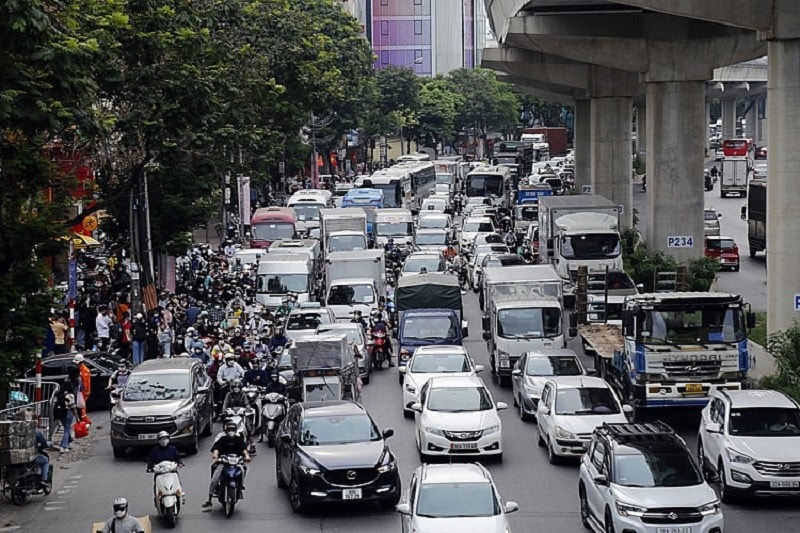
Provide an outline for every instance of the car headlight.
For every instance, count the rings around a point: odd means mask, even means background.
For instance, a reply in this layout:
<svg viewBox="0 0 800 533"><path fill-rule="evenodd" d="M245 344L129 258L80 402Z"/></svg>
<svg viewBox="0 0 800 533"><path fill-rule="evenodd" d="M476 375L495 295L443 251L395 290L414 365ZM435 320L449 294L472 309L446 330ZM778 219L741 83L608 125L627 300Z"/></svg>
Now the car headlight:
<svg viewBox="0 0 800 533"><path fill-rule="evenodd" d="M485 429L483 432L483 436L486 436L491 435L500 431L500 427L499 423L498 425L494 425Z"/></svg>
<svg viewBox="0 0 800 533"><path fill-rule="evenodd" d="M412 385L407 382L406 382L405 386L405 390L409 393L412 394L416 394L416 388Z"/></svg>
<svg viewBox="0 0 800 533"><path fill-rule="evenodd" d="M431 434L444 437L444 432L440 429L428 426L424 426L423 429L425 432Z"/></svg>
<svg viewBox="0 0 800 533"><path fill-rule="evenodd" d="M502 350L498 350L497 352L499 367L502 368L510 368L510 353Z"/></svg>
<svg viewBox="0 0 800 533"><path fill-rule="evenodd" d="M377 471L382 474L383 473L391 472L396 470L397 467L396 462L397 461L393 461L385 465L383 465L377 468Z"/></svg>
<svg viewBox="0 0 800 533"><path fill-rule="evenodd" d="M616 506L618 514L622 516L642 517L647 511L647 509L643 507L625 503L621 502L616 502Z"/></svg>
<svg viewBox="0 0 800 533"><path fill-rule="evenodd" d="M112 414L112 422L121 423L125 423L127 420L127 416L123 414L116 412Z"/></svg>
<svg viewBox="0 0 800 533"><path fill-rule="evenodd" d="M540 397L541 393L542 387L534 384L528 383L524 383L523 387L524 387L525 392L535 397Z"/></svg>
<svg viewBox="0 0 800 533"><path fill-rule="evenodd" d="M710 515L715 515L721 512L720 506L720 502L717 500L709 503L701 506L698 509L701 515L707 516Z"/></svg>
<svg viewBox="0 0 800 533"><path fill-rule="evenodd" d="M734 463L745 464L749 464L755 461L749 456L727 446L726 451L730 462Z"/></svg>
<svg viewBox="0 0 800 533"><path fill-rule="evenodd" d="M298 467L302 473L306 475L313 476L317 475L321 473L321 470L301 464L298 464Z"/></svg>
<svg viewBox="0 0 800 533"><path fill-rule="evenodd" d="M576 439L575 435L571 432L570 432L559 426L555 426L555 433L556 437L561 439L572 440Z"/></svg>
<svg viewBox="0 0 800 533"><path fill-rule="evenodd" d="M193 419L195 414L193 409L186 409L188 410L179 411L174 414L176 421L180 421Z"/></svg>

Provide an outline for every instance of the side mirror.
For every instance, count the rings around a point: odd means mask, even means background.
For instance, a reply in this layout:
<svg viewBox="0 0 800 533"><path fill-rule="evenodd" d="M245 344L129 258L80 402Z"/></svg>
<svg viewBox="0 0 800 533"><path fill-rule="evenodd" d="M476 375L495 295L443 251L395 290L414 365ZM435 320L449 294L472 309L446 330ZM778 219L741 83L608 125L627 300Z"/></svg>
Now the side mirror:
<svg viewBox="0 0 800 533"><path fill-rule="evenodd" d="M504 402L499 402L496 404L496 408L498 411L507 409L508 407L508 405Z"/></svg>
<svg viewBox="0 0 800 533"><path fill-rule="evenodd" d="M747 207L746 205L741 207L740 216L741 219L743 220L747 220Z"/></svg>
<svg viewBox="0 0 800 533"><path fill-rule="evenodd" d="M421 403L417 402L411 405L411 410L416 412L420 412L422 411L422 407Z"/></svg>
<svg viewBox="0 0 800 533"><path fill-rule="evenodd" d="M756 317L755 313L751 312L748 312L746 316L747 323L747 327L748 329L752 329L756 327Z"/></svg>
<svg viewBox="0 0 800 533"><path fill-rule="evenodd" d="M632 415L634 412L634 407L628 404L623 404L622 409L623 413L627 415Z"/></svg>
<svg viewBox="0 0 800 533"><path fill-rule="evenodd" d="M484 315L482 318L482 328L484 332L486 332L490 330L491 321L491 317L488 315Z"/></svg>
<svg viewBox="0 0 800 533"><path fill-rule="evenodd" d="M507 514L515 512L519 510L519 504L513 501L509 501L504 505L504 509Z"/></svg>
<svg viewBox="0 0 800 533"><path fill-rule="evenodd" d="M550 411L549 407L540 403L538 410L538 412L542 413L543 415L547 415L551 412Z"/></svg>
<svg viewBox="0 0 800 533"><path fill-rule="evenodd" d="M389 427L390 428L386 428L382 431L382 435L384 439L387 439L391 437L395 434L395 432L393 428Z"/></svg>
<svg viewBox="0 0 800 533"><path fill-rule="evenodd" d="M514 369L511 374L513 376L517 376L517 377L522 375L522 370L520 369Z"/></svg>
<svg viewBox="0 0 800 533"><path fill-rule="evenodd" d="M410 515L411 513L411 508L409 504L405 503L401 503L401 504L396 505L395 509L399 514L406 515Z"/></svg>
<svg viewBox="0 0 800 533"><path fill-rule="evenodd" d="M585 375L590 376L596 376L597 374L597 370L595 369L587 369ZM624 412L624 408L623 406L623 410Z"/></svg>
<svg viewBox="0 0 800 533"><path fill-rule="evenodd" d="M705 425L705 428L706 432L711 433L716 433L718 434L722 432L719 423L715 422L710 422Z"/></svg>
<svg viewBox="0 0 800 533"><path fill-rule="evenodd" d="M475 365L475 372L478 373L479 373L483 371L485 367L482 365Z"/></svg>
<svg viewBox="0 0 800 533"><path fill-rule="evenodd" d="M593 482L597 485L602 486L608 486L608 480L606 476L604 475L599 475L593 478Z"/></svg>
<svg viewBox="0 0 800 533"><path fill-rule="evenodd" d="M722 213L717 213L717 218L721 218L722 217Z"/></svg>

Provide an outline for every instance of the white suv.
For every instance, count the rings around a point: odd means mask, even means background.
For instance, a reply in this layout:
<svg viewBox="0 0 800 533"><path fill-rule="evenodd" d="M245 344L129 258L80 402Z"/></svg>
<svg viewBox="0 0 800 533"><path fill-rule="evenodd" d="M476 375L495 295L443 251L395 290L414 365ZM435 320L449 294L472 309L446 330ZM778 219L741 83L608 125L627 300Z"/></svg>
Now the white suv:
<svg viewBox="0 0 800 533"><path fill-rule="evenodd" d="M707 484L684 441L666 424L658 422L653 424L604 424L595 430L588 450L581 460L578 489L581 519L585 527L596 531L636 533L722 533L724 524L720 503L712 487Z"/></svg>
<svg viewBox="0 0 800 533"><path fill-rule="evenodd" d="M723 502L730 502L743 493L759 495L800 495L800 406L797 402L780 392L772 390L725 390L715 392L702 412L698 440L698 460L712 479L718 480L720 496Z"/></svg>

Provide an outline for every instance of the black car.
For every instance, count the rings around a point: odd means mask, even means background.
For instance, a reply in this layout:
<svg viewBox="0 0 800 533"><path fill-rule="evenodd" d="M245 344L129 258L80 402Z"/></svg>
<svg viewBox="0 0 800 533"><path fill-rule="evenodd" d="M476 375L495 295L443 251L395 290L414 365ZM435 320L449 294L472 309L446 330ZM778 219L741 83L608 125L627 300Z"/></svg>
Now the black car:
<svg viewBox="0 0 800 533"><path fill-rule="evenodd" d="M346 401L298 403L291 407L279 429L276 447L276 477L279 488L289 488L290 504L296 513L304 512L310 505L326 503L377 501L385 508L394 508L401 496L401 483L395 457L385 441L395 433L393 429L380 430L364 408L357 403Z"/></svg>
<svg viewBox="0 0 800 533"><path fill-rule="evenodd" d="M91 391L87 407L88 411L95 410L108 409L110 405L110 392L106 389L111 374L117 370L119 363L124 363L131 367L126 359L112 353L102 352L83 351L64 354L54 355L42 359L42 380L47 381L53 381L60 382L67 379L67 368L74 365L73 360L76 355L80 354L84 356L84 361L91 373ZM25 377L34 378L36 374L35 368L25 372Z"/></svg>

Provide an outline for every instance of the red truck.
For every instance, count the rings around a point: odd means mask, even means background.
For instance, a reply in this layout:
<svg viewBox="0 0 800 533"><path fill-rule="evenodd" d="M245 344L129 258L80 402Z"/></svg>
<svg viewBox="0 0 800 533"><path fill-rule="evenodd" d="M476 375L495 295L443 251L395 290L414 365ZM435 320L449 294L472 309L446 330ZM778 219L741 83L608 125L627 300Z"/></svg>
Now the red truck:
<svg viewBox="0 0 800 533"><path fill-rule="evenodd" d="M522 130L522 134L544 134L546 142L549 144L550 157L565 156L567 153L567 129L563 127L535 127L533 128L525 128Z"/></svg>

